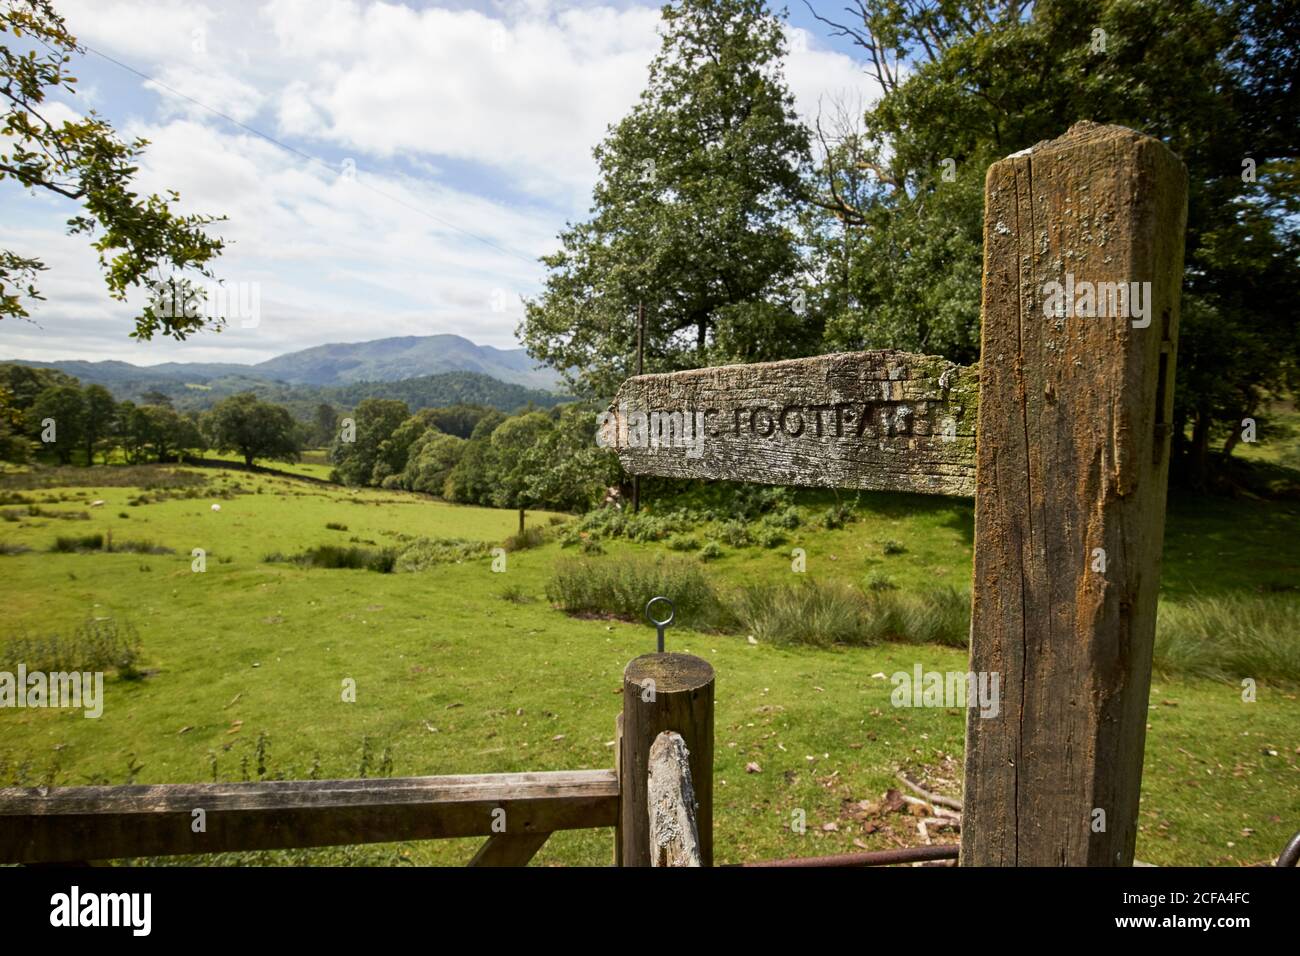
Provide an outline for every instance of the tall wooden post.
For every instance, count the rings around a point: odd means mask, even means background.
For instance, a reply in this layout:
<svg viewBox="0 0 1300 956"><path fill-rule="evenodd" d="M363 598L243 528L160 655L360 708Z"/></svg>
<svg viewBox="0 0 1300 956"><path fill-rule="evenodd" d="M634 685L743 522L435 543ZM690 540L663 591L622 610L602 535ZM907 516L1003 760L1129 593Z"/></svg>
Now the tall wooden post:
<svg viewBox="0 0 1300 956"><path fill-rule="evenodd" d="M620 750L618 761L620 785L620 819L618 833L621 844L620 864L627 866L651 867L649 803L647 799L650 751L660 732L673 731L680 735L688 751L690 772L696 799L700 857L703 866L712 866L713 712L715 678L711 664L695 656L677 653L653 653L636 658L625 668Z"/></svg>
<svg viewBox="0 0 1300 956"><path fill-rule="evenodd" d="M1063 136L993 164L987 177L980 408L978 426L971 671L1000 675L1000 704L996 717L969 709L961 860L962 865L1131 865L1136 833L1163 529L1186 209L1186 170L1161 142L1120 127L1080 123Z"/></svg>

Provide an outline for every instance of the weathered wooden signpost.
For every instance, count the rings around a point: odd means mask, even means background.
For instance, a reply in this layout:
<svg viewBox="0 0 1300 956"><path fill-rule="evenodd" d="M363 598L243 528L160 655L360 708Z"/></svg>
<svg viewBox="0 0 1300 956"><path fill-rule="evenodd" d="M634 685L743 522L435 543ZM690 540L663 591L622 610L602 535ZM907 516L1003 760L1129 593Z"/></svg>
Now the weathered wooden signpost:
<svg viewBox="0 0 1300 956"><path fill-rule="evenodd" d="M978 370L899 351L864 352L630 378L603 418L600 438L633 474L976 496L971 672L1000 674L1001 705L990 718L968 711L962 865L1127 865L1133 862L1162 538L1185 220L1186 178L1182 164L1161 142L1119 127L1080 123L1063 136L994 164L987 179L981 361ZM663 712L636 731L641 698L628 677L620 761L643 761L657 734L678 728ZM621 814L624 863L645 863L646 794L625 795ZM691 757L696 793L711 792L711 751L707 762ZM711 848L711 819L701 806L700 843Z"/></svg>

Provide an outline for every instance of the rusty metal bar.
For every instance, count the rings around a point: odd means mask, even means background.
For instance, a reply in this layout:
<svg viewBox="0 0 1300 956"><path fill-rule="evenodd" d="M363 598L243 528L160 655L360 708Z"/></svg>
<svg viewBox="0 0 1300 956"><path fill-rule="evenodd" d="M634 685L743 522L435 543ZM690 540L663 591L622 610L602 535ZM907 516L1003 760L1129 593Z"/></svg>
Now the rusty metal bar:
<svg viewBox="0 0 1300 956"><path fill-rule="evenodd" d="M1296 832L1290 839L1280 855L1276 864L1277 867L1296 867L1300 862L1300 832Z"/></svg>
<svg viewBox="0 0 1300 956"><path fill-rule="evenodd" d="M760 867L802 868L886 866L897 864L958 859L959 844L942 845L914 847L879 851L751 862L739 864L743 868Z"/></svg>

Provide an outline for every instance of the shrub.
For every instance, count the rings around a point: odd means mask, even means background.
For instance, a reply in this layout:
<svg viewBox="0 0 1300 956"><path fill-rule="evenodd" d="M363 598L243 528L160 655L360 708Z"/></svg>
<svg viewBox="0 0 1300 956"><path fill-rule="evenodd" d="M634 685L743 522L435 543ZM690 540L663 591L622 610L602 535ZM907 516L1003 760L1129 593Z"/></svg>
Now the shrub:
<svg viewBox="0 0 1300 956"><path fill-rule="evenodd" d="M906 552L906 547L901 543L891 539L883 543L882 548L883 555L894 555Z"/></svg>
<svg viewBox="0 0 1300 956"><path fill-rule="evenodd" d="M702 568L694 561L677 557L664 557L654 561L631 556L599 560L569 559L558 561L546 589L547 599L566 613L609 615L627 620L643 621L645 604L653 597L662 595L671 599L676 607L676 624L703 629L724 629L735 624L734 618L708 581Z"/></svg>
<svg viewBox="0 0 1300 956"><path fill-rule="evenodd" d="M750 532L745 522L741 521L731 521L722 526L720 533L722 541L734 548L741 548L749 546L751 542Z"/></svg>
<svg viewBox="0 0 1300 956"><path fill-rule="evenodd" d="M699 546L699 542L694 536L677 534L672 536L667 540L666 545L670 550L679 551L695 551Z"/></svg>
<svg viewBox="0 0 1300 956"><path fill-rule="evenodd" d="M25 545L14 542L0 541L0 555L15 555L30 552L31 548Z"/></svg>
<svg viewBox="0 0 1300 956"><path fill-rule="evenodd" d="M786 530L794 530L801 526L802 518L797 506L789 506L779 511L768 515L764 520L769 526Z"/></svg>
<svg viewBox="0 0 1300 956"><path fill-rule="evenodd" d="M514 552L538 547L545 543L546 537L544 529L538 526L532 526L506 538L503 544L507 552Z"/></svg>
<svg viewBox="0 0 1300 956"><path fill-rule="evenodd" d="M709 541L698 551L698 557L703 561L708 561L715 560L723 556L724 552L718 541Z"/></svg>
<svg viewBox="0 0 1300 956"><path fill-rule="evenodd" d="M787 541L786 536L780 531L774 528L762 528L757 533L755 539L756 543L761 547L767 549L779 547Z"/></svg>
<svg viewBox="0 0 1300 956"><path fill-rule="evenodd" d="M345 524L337 522L328 522L325 526L326 530L331 530L345 532L349 530L348 526Z"/></svg>
<svg viewBox="0 0 1300 956"><path fill-rule="evenodd" d="M605 549L598 539L591 538L581 540L580 549L583 554L594 555L600 555L605 553Z"/></svg>
<svg viewBox="0 0 1300 956"><path fill-rule="evenodd" d="M888 591L897 590L898 586L887 576L878 572L872 572L864 582L864 589L867 591Z"/></svg>

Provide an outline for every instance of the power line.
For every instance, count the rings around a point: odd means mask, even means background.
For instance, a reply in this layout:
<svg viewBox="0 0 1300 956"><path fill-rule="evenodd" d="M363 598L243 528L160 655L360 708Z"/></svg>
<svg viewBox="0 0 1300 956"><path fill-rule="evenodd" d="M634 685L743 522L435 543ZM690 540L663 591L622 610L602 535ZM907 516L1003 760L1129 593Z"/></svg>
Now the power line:
<svg viewBox="0 0 1300 956"><path fill-rule="evenodd" d="M332 165L264 133L193 97L188 95L137 69L93 48L86 46L85 50L159 87L216 115L254 135L286 151L333 172L338 172ZM535 266L537 260L467 230L426 210L411 204L364 182L358 182L360 186L400 206L430 219L498 251Z"/></svg>

